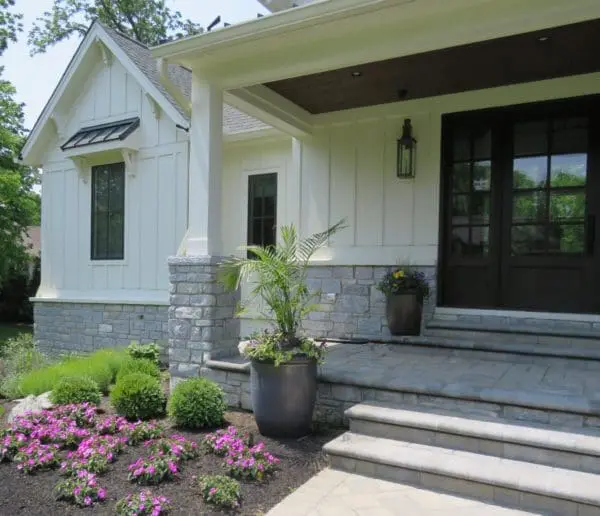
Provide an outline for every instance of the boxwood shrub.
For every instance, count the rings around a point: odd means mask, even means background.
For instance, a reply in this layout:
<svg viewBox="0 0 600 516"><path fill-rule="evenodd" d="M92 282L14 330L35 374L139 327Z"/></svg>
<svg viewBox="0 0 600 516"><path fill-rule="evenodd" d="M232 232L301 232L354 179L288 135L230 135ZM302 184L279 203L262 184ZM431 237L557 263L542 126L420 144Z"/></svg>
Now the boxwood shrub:
<svg viewBox="0 0 600 516"><path fill-rule="evenodd" d="M51 401L56 405L75 404L87 402L99 405L101 398L101 394L97 383L89 377L66 377L59 381L52 391L50 397Z"/></svg>
<svg viewBox="0 0 600 516"><path fill-rule="evenodd" d="M168 413L178 427L194 429L217 426L223 424L226 405L223 391L216 383L204 378L191 378L177 384L172 393L168 405Z"/></svg>
<svg viewBox="0 0 600 516"><path fill-rule="evenodd" d="M120 377L111 392L110 396L111 402L117 413L131 420L136 420L138 419L145 420L163 416L165 409L166 400L159 381L155 378L146 374L138 373L133 373L128 375Z"/></svg>

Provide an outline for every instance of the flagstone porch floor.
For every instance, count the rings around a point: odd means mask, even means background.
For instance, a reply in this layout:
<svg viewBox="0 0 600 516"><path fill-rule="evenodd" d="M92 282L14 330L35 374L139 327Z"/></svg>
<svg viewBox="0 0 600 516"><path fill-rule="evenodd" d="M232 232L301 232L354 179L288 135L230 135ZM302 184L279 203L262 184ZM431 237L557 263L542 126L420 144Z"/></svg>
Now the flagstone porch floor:
<svg viewBox="0 0 600 516"><path fill-rule="evenodd" d="M474 413L495 418L517 419L568 427L600 427L600 361L562 358L547 356L454 349L405 344L357 344L331 343L326 362L320 369L319 393L316 410L318 419L334 423L341 422L344 410L361 401L376 400L407 405L423 405ZM231 405L250 409L248 375L250 366L237 356L231 360L210 361L204 373L221 384L228 394Z"/></svg>

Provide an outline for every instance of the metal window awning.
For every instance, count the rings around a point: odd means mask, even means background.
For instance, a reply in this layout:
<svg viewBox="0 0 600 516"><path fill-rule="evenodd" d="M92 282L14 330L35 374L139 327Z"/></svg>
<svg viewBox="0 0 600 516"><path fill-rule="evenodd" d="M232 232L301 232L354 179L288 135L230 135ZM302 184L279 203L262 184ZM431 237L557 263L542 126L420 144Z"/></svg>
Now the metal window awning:
<svg viewBox="0 0 600 516"><path fill-rule="evenodd" d="M97 125L83 128L78 131L61 146L61 150L65 151L91 145L101 144L105 144L109 142L122 141L126 139L132 132L136 130L140 123L139 117L135 117L124 120Z"/></svg>

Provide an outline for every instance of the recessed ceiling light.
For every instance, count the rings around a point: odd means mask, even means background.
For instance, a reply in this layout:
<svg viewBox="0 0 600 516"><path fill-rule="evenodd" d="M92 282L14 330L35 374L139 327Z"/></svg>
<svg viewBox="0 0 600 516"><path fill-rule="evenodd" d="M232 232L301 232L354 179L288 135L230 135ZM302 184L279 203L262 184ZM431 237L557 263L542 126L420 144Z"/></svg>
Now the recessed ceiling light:
<svg viewBox="0 0 600 516"><path fill-rule="evenodd" d="M351 71L351 76L355 78L360 77L362 76L362 72L358 71L353 71L352 73Z"/></svg>
<svg viewBox="0 0 600 516"><path fill-rule="evenodd" d="M538 41L541 42L545 42L549 40L550 38L547 36L540 36L542 37L538 37Z"/></svg>

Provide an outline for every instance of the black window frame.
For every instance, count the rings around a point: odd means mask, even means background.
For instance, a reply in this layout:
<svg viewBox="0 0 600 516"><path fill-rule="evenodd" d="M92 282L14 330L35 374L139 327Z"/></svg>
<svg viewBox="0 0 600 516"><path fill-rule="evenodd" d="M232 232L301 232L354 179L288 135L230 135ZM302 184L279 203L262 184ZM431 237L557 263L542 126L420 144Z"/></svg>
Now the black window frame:
<svg viewBox="0 0 600 516"><path fill-rule="evenodd" d="M278 186L278 173L255 174L249 175L247 189L248 196L247 205L247 245L270 246L276 245L276 241ZM256 192L257 188L263 185L259 184L266 181L273 181L274 185L274 194L272 203L273 213L266 213L267 207L266 200L268 196L257 197ZM255 199L261 199L261 214L254 213ZM260 224L260 236L256 235L254 230L256 221ZM273 223L271 228L265 227L272 218ZM266 240L267 231L271 233L271 238ZM249 252L249 258L253 254Z"/></svg>
<svg viewBox="0 0 600 516"><path fill-rule="evenodd" d="M90 261L123 261L125 244L125 195L126 191L125 176L125 162L113 163L93 166L91 170L91 223L90 246ZM107 197L105 201L106 209L101 209L98 205L97 191L100 181L106 179L106 184ZM114 193L110 187L110 181L116 177L118 187L122 190L118 196L121 200L118 206L114 206ZM103 243L99 243L98 226L99 217L104 217L106 226L105 231L106 237ZM121 226L115 231L110 222L114 216L120 216ZM115 250L115 245L110 243L113 238L118 238L120 246ZM100 176L108 169L106 178Z"/></svg>

